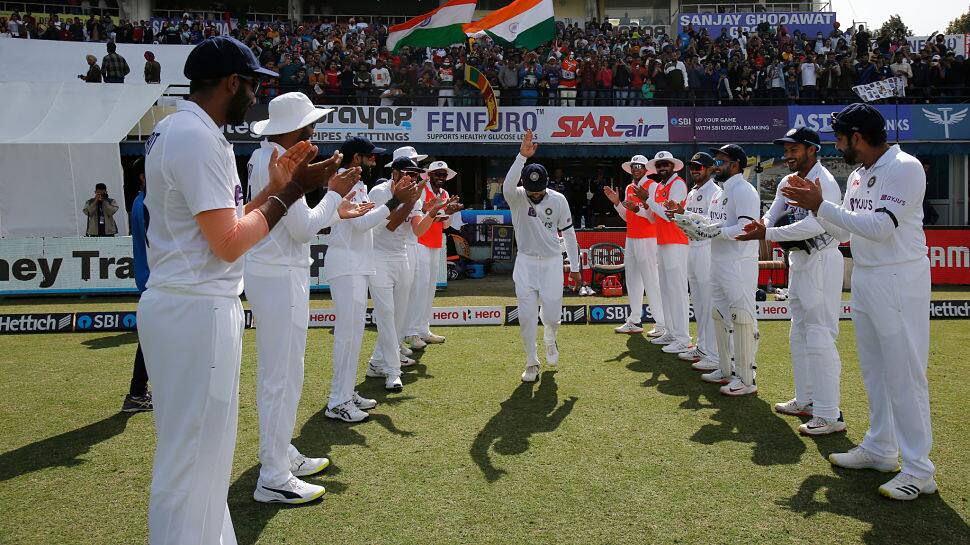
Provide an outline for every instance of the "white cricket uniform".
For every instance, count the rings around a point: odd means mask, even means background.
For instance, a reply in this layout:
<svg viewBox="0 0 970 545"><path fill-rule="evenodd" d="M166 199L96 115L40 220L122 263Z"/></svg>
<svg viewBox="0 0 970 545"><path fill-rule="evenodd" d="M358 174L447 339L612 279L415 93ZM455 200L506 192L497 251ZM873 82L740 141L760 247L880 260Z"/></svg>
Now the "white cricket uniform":
<svg viewBox="0 0 970 545"><path fill-rule="evenodd" d="M443 242L436 242L443 246L433 247L421 242L415 237L413 246L415 255L414 272L414 278L408 304L408 317L409 323L404 334L409 336L427 337L431 335L430 322L437 283L438 269L440 265L441 253L444 249ZM448 192L442 189L435 195L430 182L427 182L418 201L422 207L423 203L434 198L449 198ZM450 224L450 218L441 224L442 230L447 228ZM436 227L432 227L425 236L430 236Z"/></svg>
<svg viewBox="0 0 970 545"><path fill-rule="evenodd" d="M665 319L666 333L673 337L673 343L689 345L691 341L689 326L688 262L688 240L677 225L666 219L666 208L658 201L657 194L659 190L667 194L666 200L673 201L679 204L685 203L688 192L687 185L679 175L675 174L665 182L652 184L649 190L649 197L646 204L650 212L662 219L656 221L659 277Z"/></svg>
<svg viewBox="0 0 970 545"><path fill-rule="evenodd" d="M854 264L852 278L852 303L858 356L869 403L869 428L860 446L875 455L893 458L901 453L903 471L923 480L935 474L935 467L929 458L932 442L927 375L929 336L930 270L922 221L922 202L925 190L925 173L918 160L894 145L870 168L860 167L850 175L842 205L824 201L817 212L818 217L849 232Z"/></svg>
<svg viewBox="0 0 970 545"><path fill-rule="evenodd" d="M203 211L232 208L239 217L243 212L243 196L232 146L206 112L188 100L178 102L177 111L160 122L146 144L146 208L150 212L148 262L153 272L138 303L138 334L153 387L154 413L157 437L149 505L149 541L151 545L228 545L236 542L226 500L237 431L239 374L244 322L239 296L243 286L243 260L227 263L212 252L194 217Z"/></svg>
<svg viewBox="0 0 970 545"><path fill-rule="evenodd" d="M544 343L546 347L555 345L562 312L563 286L563 259L558 232L562 232L570 265L571 272L579 272L578 246L572 224L572 217L566 197L555 190L547 189L545 197L536 205L527 198L525 189L518 186L527 158L519 154L511 166L503 183L503 194L510 207L517 248L517 253L513 273L519 315L520 335L527 357L527 366L539 365L536 342L538 323L540 316L544 327Z"/></svg>
<svg viewBox="0 0 970 545"><path fill-rule="evenodd" d="M714 327L712 320L711 249L711 240L690 240L688 247L688 268L687 273L690 295L693 300L695 318L697 325L697 346L705 355L705 359L715 363L719 361ZM696 186L689 192L685 206L687 212L710 218L709 211L715 193L721 189L711 178L700 187Z"/></svg>
<svg viewBox="0 0 970 545"><path fill-rule="evenodd" d="M373 228L384 224L390 212L386 206L380 205L362 216L337 222L331 230L324 266L324 277L328 281L336 314L332 357L333 367L332 385L327 408L333 408L352 399L366 316L368 277L377 274L373 248ZM361 180L352 189L353 194L352 201L356 203L369 202L367 187Z"/></svg>
<svg viewBox="0 0 970 545"><path fill-rule="evenodd" d="M841 360L836 346L838 334L844 268L843 257L838 247L840 240L847 239L848 233L832 226L803 209L789 205L781 190L788 186L789 174L779 182L774 201L762 220L767 227L765 238L769 241L805 241L812 249L808 252L801 248L789 251L790 269L789 291L791 314L790 342L796 402L803 405L812 403L813 415L832 420L839 418ZM824 199L835 203L842 203L841 191L833 176L817 161L804 178L819 181ZM790 215L790 224L779 227L773 227L784 214Z"/></svg>
<svg viewBox="0 0 970 545"><path fill-rule="evenodd" d="M389 375L400 376L401 372L400 346L407 317L408 302L415 273L409 263L408 240L416 240L410 220L422 216L422 202L419 198L403 222L392 232L385 223L375 228L373 232L375 259L375 275L369 277L369 290L374 302L374 312L378 330L378 339L370 359L379 368ZM382 205L392 198L391 180L385 180L370 190L369 199Z"/></svg>
<svg viewBox="0 0 970 545"><path fill-rule="evenodd" d="M732 317L736 310L742 310L755 317L755 295L758 277L758 241L739 241L734 238L743 232L743 227L760 216L760 198L757 191L740 173L725 180L719 191L715 192L709 210L710 221L722 227L720 234L711 240L711 272L712 300L714 309L722 318L724 332L729 338L736 332ZM755 361L736 362L738 338L734 337L734 349L729 349L730 353L724 353L723 344L718 346L720 370L725 375L738 375L749 386L753 385ZM755 318L753 326L753 345L752 358L757 352L758 326Z"/></svg>
<svg viewBox="0 0 970 545"><path fill-rule="evenodd" d="M651 315L658 329L665 329L666 323L660 287L656 230L652 223L653 219L646 208L642 206L635 214L652 224L648 227L642 227L646 232L635 233L629 224L624 248L624 271L630 310L627 322L639 325L642 321L644 293L646 295ZM634 183L641 187L649 182L651 187L658 185L645 175L641 179L629 184L625 190L624 199L637 200L632 187ZM627 213L630 213L621 203L614 207L622 220L628 223Z"/></svg>
<svg viewBox="0 0 970 545"><path fill-rule="evenodd" d="M341 201L339 194L331 191L311 210L304 197L298 199L269 234L245 255L245 292L256 322L257 362L257 409L259 420L259 456L261 464L259 481L268 486L283 485L293 476L290 471L291 460L300 454L290 443L302 390L309 310L310 239L322 229L331 226L338 220L337 210ZM258 194L269 184L268 165L274 148L282 155L286 150L277 144L264 140L248 162L250 194Z"/></svg>

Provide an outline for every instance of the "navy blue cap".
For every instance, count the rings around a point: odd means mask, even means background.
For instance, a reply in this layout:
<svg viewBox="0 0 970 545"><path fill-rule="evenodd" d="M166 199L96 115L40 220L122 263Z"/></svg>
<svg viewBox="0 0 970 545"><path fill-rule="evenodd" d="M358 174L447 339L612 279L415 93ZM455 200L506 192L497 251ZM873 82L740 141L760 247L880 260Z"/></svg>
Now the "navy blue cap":
<svg viewBox="0 0 970 545"><path fill-rule="evenodd" d="M206 39L193 48L186 59L183 71L185 77L190 80L197 80L214 79L236 74L247 76L257 76L278 77L278 74L261 66L251 49L241 42L229 36L214 36Z"/></svg>
<svg viewBox="0 0 970 545"><path fill-rule="evenodd" d="M371 154L379 155L386 154L386 149L377 147L365 137L350 137L340 146L340 151L346 158L358 153L366 155Z"/></svg>
<svg viewBox="0 0 970 545"><path fill-rule="evenodd" d="M547 189L548 179L548 173L542 164L534 163L525 166L522 171L521 180L522 184L526 191L531 192L539 192Z"/></svg>
<svg viewBox="0 0 970 545"><path fill-rule="evenodd" d="M705 152L699 152L694 154L687 164L696 164L700 165L704 167L710 167L714 165L714 161L713 157L709 154Z"/></svg>
<svg viewBox="0 0 970 545"><path fill-rule="evenodd" d="M406 157L399 157L398 159L394 160L391 166L392 170L396 170L404 172L420 173L424 173L425 169L419 167L413 159Z"/></svg>
<svg viewBox="0 0 970 545"><path fill-rule="evenodd" d="M742 147L736 144L727 144L719 148L710 148L709 150L711 154L715 155L719 153L722 154L727 155L731 160L738 161L742 169L747 166L747 156Z"/></svg>
<svg viewBox="0 0 970 545"><path fill-rule="evenodd" d="M814 146L820 150L821 146L820 138L817 132L807 127L795 128L789 130L784 137L774 140L773 144L780 145L787 143L794 143Z"/></svg>
<svg viewBox="0 0 970 545"><path fill-rule="evenodd" d="M876 134L885 131L885 120L882 114L876 109L868 104L862 103L853 103L844 108L841 112L831 114L831 127L824 127L821 132L837 132L846 133L859 132L865 134Z"/></svg>

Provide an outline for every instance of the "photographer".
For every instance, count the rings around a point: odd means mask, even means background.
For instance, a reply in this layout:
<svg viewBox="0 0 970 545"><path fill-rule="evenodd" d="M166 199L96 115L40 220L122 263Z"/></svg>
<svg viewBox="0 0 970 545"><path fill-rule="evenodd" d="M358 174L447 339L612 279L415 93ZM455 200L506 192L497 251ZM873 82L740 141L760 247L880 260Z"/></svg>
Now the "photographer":
<svg viewBox="0 0 970 545"><path fill-rule="evenodd" d="M118 231L117 225L113 217L119 208L115 200L109 197L105 183L96 183L95 197L87 200L83 210L88 217L87 230L85 235L96 237L115 236Z"/></svg>

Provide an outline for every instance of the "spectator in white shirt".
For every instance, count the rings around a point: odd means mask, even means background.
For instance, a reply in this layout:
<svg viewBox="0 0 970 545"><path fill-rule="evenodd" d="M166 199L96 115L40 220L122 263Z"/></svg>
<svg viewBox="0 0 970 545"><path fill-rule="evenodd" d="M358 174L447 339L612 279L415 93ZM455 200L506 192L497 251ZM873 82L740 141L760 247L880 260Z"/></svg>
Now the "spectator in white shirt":
<svg viewBox="0 0 970 545"><path fill-rule="evenodd" d="M385 66L383 60L378 59L375 68L371 69L370 73L373 86L380 92L390 87L391 79L390 73Z"/></svg>
<svg viewBox="0 0 970 545"><path fill-rule="evenodd" d="M810 99L817 96L817 72L819 68L815 61L814 55L809 54L804 62L800 64L799 68L801 79L801 88L800 97Z"/></svg>

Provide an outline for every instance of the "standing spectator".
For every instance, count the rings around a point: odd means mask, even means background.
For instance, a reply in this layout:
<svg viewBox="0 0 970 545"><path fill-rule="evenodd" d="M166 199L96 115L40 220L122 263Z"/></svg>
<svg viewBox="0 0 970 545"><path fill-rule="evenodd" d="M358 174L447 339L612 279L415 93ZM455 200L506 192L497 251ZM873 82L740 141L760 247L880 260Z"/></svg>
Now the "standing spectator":
<svg viewBox="0 0 970 545"><path fill-rule="evenodd" d="M155 60L155 56L153 52L149 51L144 51L144 57L146 61L144 70L145 82L149 84L158 84L161 80L161 67L159 62Z"/></svg>
<svg viewBox="0 0 970 545"><path fill-rule="evenodd" d="M753 90L750 85L747 77L742 77L739 84L734 93L739 105L751 105L751 97Z"/></svg>
<svg viewBox="0 0 970 545"><path fill-rule="evenodd" d="M113 217L119 208L115 200L109 197L105 183L97 183L94 197L87 200L83 209L88 218L86 235L90 237L113 237L118 231L117 225Z"/></svg>
<svg viewBox="0 0 970 545"><path fill-rule="evenodd" d="M806 57L804 61L799 66L801 82L800 98L810 100L817 97L817 75L820 68L818 64L816 64L814 55L810 53Z"/></svg>
<svg viewBox="0 0 970 545"><path fill-rule="evenodd" d="M820 66L818 77L820 94L824 102L837 96L838 92L839 82L841 75L841 68L839 64L835 59L833 53L829 52L826 59Z"/></svg>
<svg viewBox="0 0 970 545"><path fill-rule="evenodd" d="M357 99L356 102L359 105L368 105L369 101L370 88L371 84L371 74L365 63L359 63L354 78L354 85Z"/></svg>
<svg viewBox="0 0 970 545"><path fill-rule="evenodd" d="M897 52L894 57L894 61L890 66L891 73L895 77L903 77L904 87L909 87L909 82L913 77L913 73L908 60L902 52Z"/></svg>
<svg viewBox="0 0 970 545"><path fill-rule="evenodd" d="M878 74L875 66L867 55L860 62L856 67L856 85L863 85L874 82L878 79Z"/></svg>
<svg viewBox="0 0 970 545"><path fill-rule="evenodd" d="M502 95L505 99L502 105L515 105L519 85L517 65L511 60L501 61L498 74L498 80Z"/></svg>
<svg viewBox="0 0 970 545"><path fill-rule="evenodd" d="M631 80L630 69L621 57L616 63L613 70L613 84L615 100L613 104L617 106L624 106L628 105L627 99L630 97L630 86Z"/></svg>
<svg viewBox="0 0 970 545"><path fill-rule="evenodd" d="M102 74L101 70L97 64L97 58L93 55L90 54L85 57L88 64L88 70L86 74L78 75L77 77L89 83L102 83Z"/></svg>
<svg viewBox="0 0 970 545"><path fill-rule="evenodd" d="M391 76L382 59L377 59L375 67L370 72L372 84L376 95L379 96L391 86Z"/></svg>
<svg viewBox="0 0 970 545"><path fill-rule="evenodd" d="M860 24L854 38L857 54L861 58L869 59L871 36L864 26Z"/></svg>
<svg viewBox="0 0 970 545"><path fill-rule="evenodd" d="M847 57L842 60L840 67L841 74L838 86L840 97L844 100L849 100L854 98L852 87L857 84L857 72L853 67L850 59Z"/></svg>
<svg viewBox="0 0 970 545"><path fill-rule="evenodd" d="M341 95L341 100L335 103L342 104L352 104L351 97L353 97L355 88L355 75L349 62L347 62L336 76L336 86L334 85L335 77L334 73L337 69L336 63L331 62L329 67L326 73L327 77L327 92L331 94L337 94Z"/></svg>
<svg viewBox="0 0 970 545"><path fill-rule="evenodd" d="M596 81L598 96L598 105L610 105L613 97L613 70L605 63L600 66L597 75Z"/></svg>
<svg viewBox="0 0 970 545"><path fill-rule="evenodd" d="M794 67L790 67L786 76L785 85L786 96L789 102L792 103L796 102L799 98L799 90L798 79Z"/></svg>
<svg viewBox="0 0 970 545"><path fill-rule="evenodd" d="M579 93L580 99L577 104L580 106L594 106L596 103L596 92L598 67L588 58L583 61L578 70L579 88Z"/></svg>
<svg viewBox="0 0 970 545"><path fill-rule="evenodd" d="M451 65L450 58L445 57L438 71L438 80L440 86L438 92L438 106L454 106L454 90L455 74L454 69Z"/></svg>
<svg viewBox="0 0 970 545"><path fill-rule="evenodd" d="M105 83L124 83L125 76L129 75L130 69L125 59L120 54L116 53L117 45L113 42L108 42L106 46L108 54L103 58L101 68L102 66L103 78Z"/></svg>
<svg viewBox="0 0 970 545"><path fill-rule="evenodd" d="M546 93L548 97L547 105L552 106L559 106L559 89L561 77L560 63L556 57L551 55L547 60L546 64L543 68L543 81L545 81L547 86Z"/></svg>
<svg viewBox="0 0 970 545"><path fill-rule="evenodd" d="M577 85L577 81L578 63L575 58L575 53L571 50L562 61L560 68L559 93L562 100L561 105L571 107L576 105Z"/></svg>

